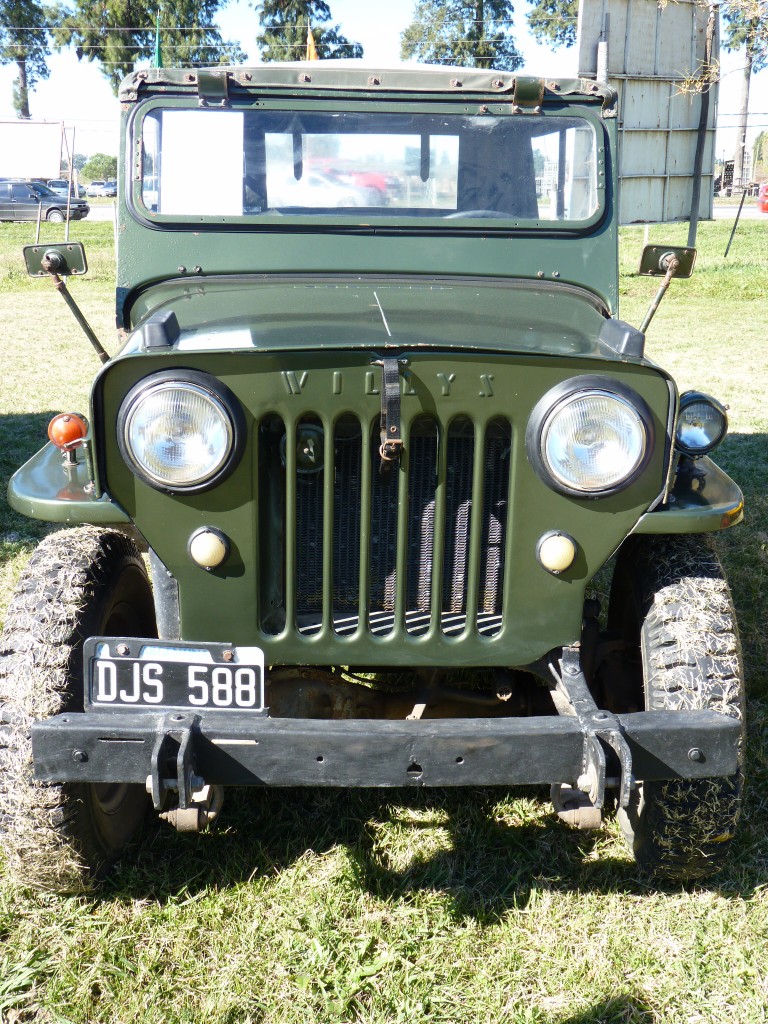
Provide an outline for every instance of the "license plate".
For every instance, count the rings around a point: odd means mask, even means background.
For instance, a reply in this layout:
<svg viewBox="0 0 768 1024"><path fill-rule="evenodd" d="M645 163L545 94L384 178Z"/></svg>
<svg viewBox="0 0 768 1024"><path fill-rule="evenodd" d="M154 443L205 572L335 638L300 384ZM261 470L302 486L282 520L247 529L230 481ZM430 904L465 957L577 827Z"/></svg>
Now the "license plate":
<svg viewBox="0 0 768 1024"><path fill-rule="evenodd" d="M217 643L190 643L149 639L92 637L85 641L84 654L87 704L94 708L151 708L214 709L264 712L264 657L261 649Z"/></svg>

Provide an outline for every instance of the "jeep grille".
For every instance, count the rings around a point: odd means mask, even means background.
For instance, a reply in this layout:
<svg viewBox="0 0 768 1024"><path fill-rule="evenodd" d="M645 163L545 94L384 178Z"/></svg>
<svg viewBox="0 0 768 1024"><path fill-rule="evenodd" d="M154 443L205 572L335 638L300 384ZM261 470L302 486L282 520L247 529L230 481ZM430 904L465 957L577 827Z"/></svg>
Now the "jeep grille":
<svg viewBox="0 0 768 1024"><path fill-rule="evenodd" d="M499 419L483 425L463 416L445 425L425 415L403 424L404 448L401 462L382 472L377 423L363 426L358 419L347 415L328 428L319 417L306 416L296 423L285 423L277 415L264 418L259 429L260 553L262 587L260 628L269 636L294 629L308 638L329 627L340 639L365 632L384 637L399 627L414 637L439 629L445 636L495 635L501 630L511 435L510 422Z"/></svg>

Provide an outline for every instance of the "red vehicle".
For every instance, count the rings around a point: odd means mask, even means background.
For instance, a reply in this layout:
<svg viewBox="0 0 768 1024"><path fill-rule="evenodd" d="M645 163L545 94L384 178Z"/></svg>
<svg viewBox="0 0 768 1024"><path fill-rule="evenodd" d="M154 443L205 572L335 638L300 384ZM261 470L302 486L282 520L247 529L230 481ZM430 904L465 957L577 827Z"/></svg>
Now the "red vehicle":
<svg viewBox="0 0 768 1024"><path fill-rule="evenodd" d="M768 182L764 182L760 187L758 195L758 208L760 212L768 213Z"/></svg>

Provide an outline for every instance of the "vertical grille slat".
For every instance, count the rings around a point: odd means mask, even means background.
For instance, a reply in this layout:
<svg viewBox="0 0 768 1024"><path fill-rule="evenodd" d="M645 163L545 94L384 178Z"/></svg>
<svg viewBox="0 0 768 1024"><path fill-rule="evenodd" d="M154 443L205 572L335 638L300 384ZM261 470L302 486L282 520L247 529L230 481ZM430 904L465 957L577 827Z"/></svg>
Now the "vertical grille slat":
<svg viewBox="0 0 768 1024"><path fill-rule="evenodd" d="M437 468L435 484L434 515L435 527L432 542L432 576L430 582L430 612L429 627L433 632L438 630L441 624L442 606L441 598L443 590L444 568L446 545L446 502L448 454L448 436L445 428L440 426L437 435Z"/></svg>
<svg viewBox="0 0 768 1024"><path fill-rule="evenodd" d="M286 424L284 459L285 463L285 549L284 559L285 569L284 589L285 599L285 619L287 627L291 628L296 622L296 584L297 580L296 565L297 507L296 458L296 423L289 420Z"/></svg>
<svg viewBox="0 0 768 1024"><path fill-rule="evenodd" d="M361 523L364 518L362 499L363 490L362 435L359 422L355 421L337 424L334 436L333 496L334 510L332 547L334 620L341 614L346 621L352 616L357 617L361 578Z"/></svg>
<svg viewBox="0 0 768 1024"><path fill-rule="evenodd" d="M364 631L381 638L400 630L414 637L436 630L450 637L499 634L501 628L505 585L511 568L506 565L510 471L511 427L507 421L476 422L461 416L447 424L426 415L402 424L405 453L399 465L383 475L379 472L378 423L363 423L349 414L333 424L315 415L283 424L277 416L267 417L270 429L259 431L259 483L269 508L258 516L259 560L273 579L259 584L260 600L270 599L272 621L309 637L325 629L343 639ZM318 439L319 465L308 465L302 448L307 436ZM266 633L280 632L277 626L267 627L265 614L261 621ZM282 524L282 543L276 543L275 523ZM278 449L280 466L273 466Z"/></svg>
<svg viewBox="0 0 768 1024"><path fill-rule="evenodd" d="M399 467L395 467L381 474L378 435L374 430L369 447L371 509L370 538L370 579L369 584L370 608L369 617L380 611L395 613L395 584L399 498L402 474ZM377 627L377 633L381 634L381 629Z"/></svg>
<svg viewBox="0 0 768 1024"><path fill-rule="evenodd" d="M335 583L334 560L335 543L334 545L336 464L335 455L335 432L326 420L323 424L323 511L322 558L323 562L322 585L322 608L323 628L333 629Z"/></svg>
<svg viewBox="0 0 768 1024"><path fill-rule="evenodd" d="M406 628L406 612L410 606L407 602L408 564L409 547L408 536L409 508L410 508L408 478L413 455L410 451L411 436L408 424L402 424L402 436L404 444L404 453L401 459L401 466L398 475L400 479L398 485L397 532L395 562L395 588L394 627L399 631Z"/></svg>
<svg viewBox="0 0 768 1024"><path fill-rule="evenodd" d="M406 556L404 570L406 577L406 607L408 611L423 613L406 624L407 632L417 635L426 632L429 626L433 565L433 539L435 531L435 503L438 442L436 424L431 420L422 419L415 422L409 436L407 470L409 502L407 521L407 545L402 545Z"/></svg>
<svg viewBox="0 0 768 1024"><path fill-rule="evenodd" d="M504 568L504 557L506 537L508 493L510 462L510 439L501 428L488 437L486 445L485 490L483 506L483 549L484 555L481 567L481 582L479 608L485 614L492 615L501 604Z"/></svg>
<svg viewBox="0 0 768 1024"><path fill-rule="evenodd" d="M469 420L462 418L451 423L447 440L447 462L445 532L446 536L443 594L443 607L446 612L463 613L466 605L467 557L474 459L474 428Z"/></svg>
<svg viewBox="0 0 768 1024"><path fill-rule="evenodd" d="M467 632L474 632L477 623L478 601L480 582L480 557L482 537L482 523L484 491L485 449L485 427L481 424L475 424L475 442L473 456L472 481L472 506L469 519L467 554L466 581L465 628Z"/></svg>
<svg viewBox="0 0 768 1024"><path fill-rule="evenodd" d="M372 460L367 455L369 444L369 430L366 424L361 424L360 464L361 468L359 558L359 579L358 604L359 626L368 623L370 614L371 605L369 583L371 572L371 559L372 509ZM338 538L337 543L340 548L344 547L343 538Z"/></svg>

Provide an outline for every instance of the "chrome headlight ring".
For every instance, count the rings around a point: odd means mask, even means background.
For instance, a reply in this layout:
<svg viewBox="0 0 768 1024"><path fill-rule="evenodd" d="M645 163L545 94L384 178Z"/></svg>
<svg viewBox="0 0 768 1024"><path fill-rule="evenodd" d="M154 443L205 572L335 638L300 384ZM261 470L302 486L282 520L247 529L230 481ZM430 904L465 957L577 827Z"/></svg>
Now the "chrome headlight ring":
<svg viewBox="0 0 768 1024"><path fill-rule="evenodd" d="M632 388L611 378L595 375L585 375L567 380L549 391L536 405L529 419L526 432L526 447L529 460L543 482L559 493L581 498L600 498L618 493L630 486L646 468L654 449L655 430L653 416L647 404Z"/></svg>
<svg viewBox="0 0 768 1024"><path fill-rule="evenodd" d="M117 420L117 438L120 451L128 466L137 477L154 488L169 493L195 493L210 489L229 476L239 462L245 443L245 418L239 402L227 387L211 375L195 370L179 369L163 371L144 378L133 387L122 402Z"/></svg>

